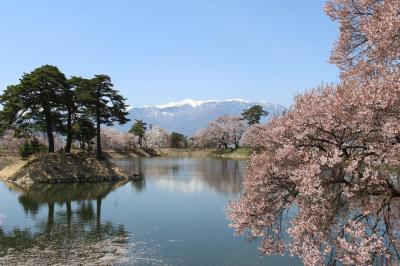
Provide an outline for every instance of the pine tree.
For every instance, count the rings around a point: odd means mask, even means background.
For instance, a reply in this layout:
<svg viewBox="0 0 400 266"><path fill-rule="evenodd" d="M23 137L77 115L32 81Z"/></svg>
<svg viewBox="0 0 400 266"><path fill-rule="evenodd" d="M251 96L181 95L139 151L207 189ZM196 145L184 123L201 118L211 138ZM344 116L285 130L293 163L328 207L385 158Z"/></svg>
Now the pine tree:
<svg viewBox="0 0 400 266"><path fill-rule="evenodd" d="M243 111L241 114L242 115L244 120L248 120L247 121L249 125L258 124L260 121L262 116L267 116L269 113L266 111L262 109L264 108L260 105L255 105L250 108Z"/></svg>
<svg viewBox="0 0 400 266"><path fill-rule="evenodd" d="M124 103L126 99L118 93L118 91L114 89L109 76L105 75L97 75L89 81L83 81L83 88L79 91L80 99L85 107L85 112L95 121L96 129L96 155L98 159L103 159L101 144L101 125L112 126L116 122L121 125L126 123L130 120L127 117L128 113L126 110L128 106Z"/></svg>
<svg viewBox="0 0 400 266"><path fill-rule="evenodd" d="M136 122L134 123L129 131L129 133L131 133L138 137L139 139L139 147L142 148L142 144L145 133L147 128L146 126L147 124L141 120L135 119Z"/></svg>
<svg viewBox="0 0 400 266"><path fill-rule="evenodd" d="M64 93L68 86L67 81L63 73L61 73L57 67L49 65L45 65L35 69L30 73L24 74L20 80L20 84L8 86L0 98L0 102L3 106L3 110L0 113L1 129L14 128L22 132L42 131L46 132L48 143L48 152L54 152L54 137L53 133L61 124L61 100Z"/></svg>
<svg viewBox="0 0 400 266"><path fill-rule="evenodd" d="M186 148L187 146L187 139L183 134L175 132L172 132L170 138L170 146L173 148Z"/></svg>

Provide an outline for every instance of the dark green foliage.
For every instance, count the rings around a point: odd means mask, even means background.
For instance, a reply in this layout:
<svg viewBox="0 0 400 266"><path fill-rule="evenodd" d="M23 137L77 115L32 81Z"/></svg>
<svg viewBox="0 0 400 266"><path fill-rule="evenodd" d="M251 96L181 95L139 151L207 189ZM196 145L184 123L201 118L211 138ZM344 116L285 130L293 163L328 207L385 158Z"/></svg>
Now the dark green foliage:
<svg viewBox="0 0 400 266"><path fill-rule="evenodd" d="M26 158L30 156L32 153L31 147L29 143L27 142L26 142L20 146L19 149L19 153L22 158Z"/></svg>
<svg viewBox="0 0 400 266"><path fill-rule="evenodd" d="M33 139L29 141L27 139L24 144L22 144L19 148L19 154L20 154L22 158L26 158L34 154L46 151L46 146L45 146L39 142L36 138L33 138Z"/></svg>
<svg viewBox="0 0 400 266"><path fill-rule="evenodd" d="M176 132L172 132L170 138L170 144L171 148L187 148L187 138L182 134Z"/></svg>
<svg viewBox="0 0 400 266"><path fill-rule="evenodd" d="M250 108L243 111L241 114L242 115L244 120L247 120L248 124L251 125L256 124L260 122L262 116L267 116L268 114L268 112L262 109L264 108L260 105L255 105Z"/></svg>
<svg viewBox="0 0 400 266"><path fill-rule="evenodd" d="M66 142L65 151L70 152L73 139L80 141L81 146L90 145L91 140L96 136L97 142L97 158L103 158L100 139L100 125L110 126L117 122L122 125L128 122L125 100L113 87L110 77L103 75L97 75L91 79L86 79L78 77L72 77L69 81L55 66L45 65L23 75L19 84L8 86L0 97L0 104L4 107L0 114L0 134L6 129L13 129L19 137L29 138L36 132L46 132L48 143L48 152L54 152L54 131L66 135Z"/></svg>
<svg viewBox="0 0 400 266"><path fill-rule="evenodd" d="M46 146L42 144L34 137L31 141L30 139L30 145L32 153L33 154L43 152L46 150Z"/></svg>
<svg viewBox="0 0 400 266"><path fill-rule="evenodd" d="M113 85L109 76L105 75L94 75L96 76L87 83L86 81L85 84L86 91L80 90L80 98L86 108L86 114L95 121L96 129L96 155L98 159L103 159L101 144L101 138L100 129L101 125L111 126L116 122L121 125L126 123L130 120L127 117L128 113L126 110L128 106L125 103L125 98L119 94L117 90L113 89Z"/></svg>
<svg viewBox="0 0 400 266"><path fill-rule="evenodd" d="M84 150L91 150L91 144L96 135L96 129L94 126L93 122L87 119L83 118L79 118L73 125L72 129L73 133L73 139L77 140L79 143L81 149Z"/></svg>
<svg viewBox="0 0 400 266"><path fill-rule="evenodd" d="M68 80L68 84L63 91L61 103L65 113L64 120L66 120L65 125L65 129L64 131L66 135L66 139L65 152L69 154L71 149L73 138L73 116L77 117L78 112L78 108L81 103L78 100L77 94L76 90L78 85L74 77Z"/></svg>
<svg viewBox="0 0 400 266"><path fill-rule="evenodd" d="M3 130L7 128L14 128L26 134L33 131L42 131L46 132L48 141L48 152L54 152L54 141L53 132L56 128L61 126L62 97L68 86L67 81L63 73L60 72L57 67L49 65L44 65L29 73L24 74L20 80L20 84L8 86L0 98L0 104L3 104L3 109L0 113L1 128Z"/></svg>
<svg viewBox="0 0 400 266"><path fill-rule="evenodd" d="M134 123L129 131L129 133L131 133L138 137L139 139L139 147L142 148L143 140L147 127L147 123L143 122L143 120L139 120L135 119L136 122Z"/></svg>

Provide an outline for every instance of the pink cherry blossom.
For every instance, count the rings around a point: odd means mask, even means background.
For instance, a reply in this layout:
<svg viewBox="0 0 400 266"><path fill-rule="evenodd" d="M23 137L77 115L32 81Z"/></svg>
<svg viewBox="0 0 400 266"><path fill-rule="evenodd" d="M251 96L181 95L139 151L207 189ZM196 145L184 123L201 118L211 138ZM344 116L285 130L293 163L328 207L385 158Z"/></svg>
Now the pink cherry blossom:
<svg viewBox="0 0 400 266"><path fill-rule="evenodd" d="M246 130L248 126L246 122L240 117L234 116L223 116L218 118L214 121L210 122L206 128L202 129L196 133L193 137L193 146L203 148L209 147L224 148L233 147L238 148L240 144L242 137Z"/></svg>

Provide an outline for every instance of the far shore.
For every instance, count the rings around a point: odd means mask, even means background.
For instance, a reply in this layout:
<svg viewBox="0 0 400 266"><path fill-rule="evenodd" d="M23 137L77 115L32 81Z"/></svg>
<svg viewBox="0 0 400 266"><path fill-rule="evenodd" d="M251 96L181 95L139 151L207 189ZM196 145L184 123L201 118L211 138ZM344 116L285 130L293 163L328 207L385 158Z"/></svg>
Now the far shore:
<svg viewBox="0 0 400 266"><path fill-rule="evenodd" d="M252 149L245 148L221 150L215 149L178 149L166 148L164 149L159 149L155 150L147 149L137 149L128 151L106 150L104 152L105 157L110 160L119 160L129 158L138 158L145 157L143 158L158 157L177 157L184 158L182 157L203 158L210 157L232 159L248 159L252 152ZM26 165L35 157L28 159L22 159L17 153L8 153L0 151L0 179L4 179L21 169ZM77 151L72 152L76 153Z"/></svg>
<svg viewBox="0 0 400 266"><path fill-rule="evenodd" d="M245 159L249 158L252 153L252 150L248 148L228 149L224 150L214 149L174 149L168 148L170 149L159 149L160 156L169 157L217 157L231 159Z"/></svg>
<svg viewBox="0 0 400 266"><path fill-rule="evenodd" d="M105 150L104 154L108 159L115 160L128 158L153 157L215 157L231 159L245 159L249 158L252 153L252 150L248 148L230 149L225 150L211 149L194 149L188 148L184 149L165 148L156 150L148 149L136 149L127 151L111 150ZM12 164L19 164L27 162L27 160L22 160L20 156L16 153L12 153L0 151L0 169Z"/></svg>
<svg viewBox="0 0 400 266"><path fill-rule="evenodd" d="M105 156L110 159L120 159L136 157L215 157L231 159L246 159L250 157L252 150L248 148L230 149L225 150L213 149L196 149L186 148L182 149L168 148L163 148L161 149L152 150L150 149L137 149L129 151L125 151L109 150L104 151Z"/></svg>

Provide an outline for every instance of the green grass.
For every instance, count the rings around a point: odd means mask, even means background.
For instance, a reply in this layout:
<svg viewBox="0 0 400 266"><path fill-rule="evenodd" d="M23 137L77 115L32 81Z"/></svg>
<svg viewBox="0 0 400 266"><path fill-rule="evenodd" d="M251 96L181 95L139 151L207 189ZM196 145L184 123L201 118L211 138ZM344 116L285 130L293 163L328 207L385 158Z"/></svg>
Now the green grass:
<svg viewBox="0 0 400 266"><path fill-rule="evenodd" d="M236 149L220 150L216 151L216 155L220 157L229 158L245 158L249 157L252 153L252 149L248 148L240 148Z"/></svg>
<svg viewBox="0 0 400 266"><path fill-rule="evenodd" d="M252 154L252 150L248 148L240 148L238 149L229 149L225 150L211 149L161 149L161 156L172 157L211 157L234 158L247 158Z"/></svg>

